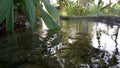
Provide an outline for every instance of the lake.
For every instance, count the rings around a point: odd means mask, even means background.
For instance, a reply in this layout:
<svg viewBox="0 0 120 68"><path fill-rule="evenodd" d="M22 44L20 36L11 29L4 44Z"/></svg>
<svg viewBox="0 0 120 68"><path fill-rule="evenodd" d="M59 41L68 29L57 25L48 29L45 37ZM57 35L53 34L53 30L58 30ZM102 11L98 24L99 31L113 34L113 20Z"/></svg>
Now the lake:
<svg viewBox="0 0 120 68"><path fill-rule="evenodd" d="M61 30L57 31L58 30L49 30L43 27L36 27L35 31L32 34L31 32L27 30L19 33L16 33L6 34L2 36L0 36L0 68L120 68L120 31L119 26L115 25L107 24L99 22L94 22L82 20L62 20L59 25L61 26Z"/></svg>

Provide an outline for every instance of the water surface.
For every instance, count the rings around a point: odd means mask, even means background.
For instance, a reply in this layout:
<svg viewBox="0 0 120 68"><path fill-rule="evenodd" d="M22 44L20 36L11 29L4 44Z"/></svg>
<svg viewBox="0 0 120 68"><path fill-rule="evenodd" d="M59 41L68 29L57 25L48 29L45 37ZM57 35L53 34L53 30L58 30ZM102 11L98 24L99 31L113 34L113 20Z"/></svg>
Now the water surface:
<svg viewBox="0 0 120 68"><path fill-rule="evenodd" d="M38 28L32 33L28 31L27 31L20 33L15 34L15 33L5 35L1 37L0 38L0 68L119 68L120 66L120 36L119 31L120 33L119 26L115 25L111 25L98 22L83 21L77 20L70 20L68 21L61 21L60 26L61 24L61 30L59 31L50 30L46 30L39 28Z"/></svg>

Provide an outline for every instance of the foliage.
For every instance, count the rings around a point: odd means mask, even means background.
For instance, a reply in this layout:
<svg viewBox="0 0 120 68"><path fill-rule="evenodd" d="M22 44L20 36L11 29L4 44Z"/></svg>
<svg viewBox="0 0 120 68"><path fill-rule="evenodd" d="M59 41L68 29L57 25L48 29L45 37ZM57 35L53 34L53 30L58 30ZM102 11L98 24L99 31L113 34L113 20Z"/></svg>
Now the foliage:
<svg viewBox="0 0 120 68"><path fill-rule="evenodd" d="M94 14L95 15L108 15L117 14L118 15L119 11L120 10L115 8L118 7L118 5L117 7L115 3L114 6L111 1L112 0L109 0L109 3L105 5L104 1L103 0L99 0L97 4L94 3L94 0L90 0L91 4L89 9L90 15ZM118 12L116 12L117 10Z"/></svg>
<svg viewBox="0 0 120 68"><path fill-rule="evenodd" d="M120 14L120 4L118 3L116 3L112 5L110 4L109 4L103 8L106 8L104 9L103 9L103 13L109 15L115 15L119 16Z"/></svg>
<svg viewBox="0 0 120 68"><path fill-rule="evenodd" d="M101 0L99 0L97 4L94 3L94 0L90 0L90 2L93 4L90 5L89 12L92 14L98 14L96 15L101 14L103 8L104 2Z"/></svg>
<svg viewBox="0 0 120 68"><path fill-rule="evenodd" d="M120 15L120 13L119 6L120 8L119 3L114 3L110 0L108 0L107 4L106 2L103 1L105 0L98 0L96 4L95 0L86 0L80 1L82 0L78 1L78 0L76 2L67 0L62 0L64 1L59 0L59 5L60 3L61 9L60 14L63 16L78 16L83 15L81 16L90 15Z"/></svg>
<svg viewBox="0 0 120 68"><path fill-rule="evenodd" d="M19 0L21 1L15 0L0 0L0 24L3 23L3 20L6 20L6 31L13 31L14 25L14 15L15 17L14 13L14 9L17 8L21 8L25 13L27 17L27 21L28 20L32 30L33 30L34 26L34 24L36 17L37 14L36 13L37 8L38 10L39 11L41 16L45 22L45 23L48 27L50 29L59 29L59 26L54 22L58 22L59 18L59 15L55 7L54 7L50 4L49 0ZM46 10L42 8L43 4L45 6ZM48 21L45 20L49 19L48 20ZM22 13L21 11L20 13ZM54 26L56 27L53 27Z"/></svg>
<svg viewBox="0 0 120 68"><path fill-rule="evenodd" d="M67 16L65 15L72 16L76 16L85 15L87 11L85 7L82 5L78 5L77 3L71 2L66 2L68 3L64 3L64 5L63 5L60 13L62 14L60 15Z"/></svg>
<svg viewBox="0 0 120 68"><path fill-rule="evenodd" d="M115 3L117 4L113 5L113 8L110 9L112 14L115 14L120 16L120 4L119 3Z"/></svg>

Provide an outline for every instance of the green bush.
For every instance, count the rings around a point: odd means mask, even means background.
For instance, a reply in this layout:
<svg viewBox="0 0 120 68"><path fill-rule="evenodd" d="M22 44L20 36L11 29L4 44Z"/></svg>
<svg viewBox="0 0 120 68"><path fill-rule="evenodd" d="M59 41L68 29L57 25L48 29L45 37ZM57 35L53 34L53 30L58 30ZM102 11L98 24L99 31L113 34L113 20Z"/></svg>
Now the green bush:
<svg viewBox="0 0 120 68"><path fill-rule="evenodd" d="M116 4L112 7L111 12L112 13L120 16L120 4L118 3Z"/></svg>
<svg viewBox="0 0 120 68"><path fill-rule="evenodd" d="M66 16L66 15L69 16L77 16L86 15L87 11L85 7L81 5L77 5L77 3L69 2L67 3L69 4L64 4L64 6L62 6L61 13L61 15ZM63 14L63 12L64 12L64 13Z"/></svg>

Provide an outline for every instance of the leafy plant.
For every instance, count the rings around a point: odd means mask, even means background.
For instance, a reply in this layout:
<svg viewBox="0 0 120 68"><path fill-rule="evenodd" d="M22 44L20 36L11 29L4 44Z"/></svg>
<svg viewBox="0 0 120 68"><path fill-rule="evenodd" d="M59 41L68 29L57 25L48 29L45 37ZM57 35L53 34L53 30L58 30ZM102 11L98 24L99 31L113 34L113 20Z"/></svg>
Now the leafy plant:
<svg viewBox="0 0 120 68"><path fill-rule="evenodd" d="M16 5L20 4L19 8L22 4L23 7L21 8L25 11L27 18L27 19L30 25L32 30L34 29L34 24L36 17L37 13L36 15L36 10L38 9L40 13L40 14L43 19L45 23L48 27L50 29L57 29L61 28L55 23L58 22L59 18L59 13L58 15L57 9L50 4L49 0L19 0L21 1L17 0L0 0L0 24L4 21L2 20L6 20L6 31L13 31L14 25L14 15L15 17L14 12L14 10L16 6ZM42 8L44 7L41 6L45 6L46 10Z"/></svg>
<svg viewBox="0 0 120 68"><path fill-rule="evenodd" d="M115 3L117 4L113 5L113 9L112 7L111 10L112 13L120 16L120 4L119 3Z"/></svg>
<svg viewBox="0 0 120 68"><path fill-rule="evenodd" d="M89 10L90 13L97 14L98 15L101 11L102 6L103 7L104 2L101 0L99 0L97 4L95 4L94 0L90 0L91 4Z"/></svg>
<svg viewBox="0 0 120 68"><path fill-rule="evenodd" d="M102 0L98 0L98 2L99 3L95 4L94 0L90 0L91 4L89 10L90 13L93 14L98 14L96 15L102 14L104 9L106 9L111 6L111 5L112 4L110 0L109 4L105 5L104 6L104 1Z"/></svg>
<svg viewBox="0 0 120 68"><path fill-rule="evenodd" d="M66 12L66 15L71 16L76 16L85 15L87 11L86 12L86 8L82 5L78 5L77 3L72 2L68 2L63 5L65 6L62 6L61 15L63 15L64 16Z"/></svg>

